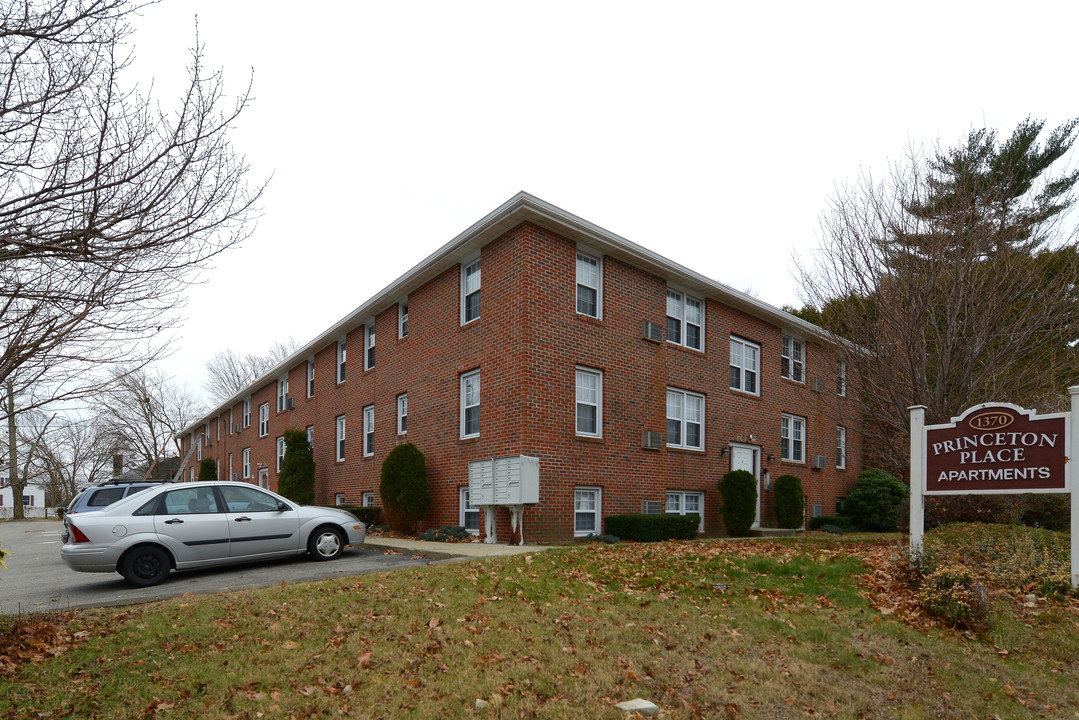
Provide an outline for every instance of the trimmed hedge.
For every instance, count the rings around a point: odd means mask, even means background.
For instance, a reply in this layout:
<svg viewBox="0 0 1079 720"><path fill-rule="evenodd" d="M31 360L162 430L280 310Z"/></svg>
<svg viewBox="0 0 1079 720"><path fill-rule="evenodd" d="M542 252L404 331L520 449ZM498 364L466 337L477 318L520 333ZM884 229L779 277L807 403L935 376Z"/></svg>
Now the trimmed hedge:
<svg viewBox="0 0 1079 720"><path fill-rule="evenodd" d="M369 528L377 523L375 522L383 509L379 507L363 507L359 506L342 504L329 506L352 513Z"/></svg>
<svg viewBox="0 0 1079 720"><path fill-rule="evenodd" d="M805 505L803 487L801 479L795 475L785 474L780 476L775 480L774 489L774 508L779 528L792 529L800 529L804 524Z"/></svg>
<svg viewBox="0 0 1079 720"><path fill-rule="evenodd" d="M404 443L393 448L382 463L379 493L388 523L394 530L410 534L414 531L417 522L425 516L431 500L424 454L413 443Z"/></svg>
<svg viewBox="0 0 1079 720"><path fill-rule="evenodd" d="M666 514L627 514L608 516L605 520L607 533L622 539L644 542L655 542L673 539L693 539L697 536L700 520L697 516Z"/></svg>
<svg viewBox="0 0 1079 720"><path fill-rule="evenodd" d="M718 484L723 500L723 517L728 533L733 536L747 536L756 517L757 501L757 480L751 472L744 470L735 470L725 474Z"/></svg>
<svg viewBox="0 0 1079 720"><path fill-rule="evenodd" d="M810 519L809 528L812 530L823 529L824 526L829 525L837 527L846 532L851 531L854 526L851 518L843 516L822 516Z"/></svg>
<svg viewBox="0 0 1079 720"><path fill-rule="evenodd" d="M891 474L880 470L864 470L845 498L843 508L845 514L851 517L853 522L865 530L889 532L895 530L898 524L900 504L909 497L908 487Z"/></svg>

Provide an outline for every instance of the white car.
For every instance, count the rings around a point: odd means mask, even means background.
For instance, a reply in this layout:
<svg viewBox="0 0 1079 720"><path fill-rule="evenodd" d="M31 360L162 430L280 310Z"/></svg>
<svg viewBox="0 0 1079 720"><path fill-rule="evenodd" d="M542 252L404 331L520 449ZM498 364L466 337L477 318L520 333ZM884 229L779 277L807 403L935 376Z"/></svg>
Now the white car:
<svg viewBox="0 0 1079 720"><path fill-rule="evenodd" d="M181 570L309 553L316 560L336 559L347 545L358 546L364 542L367 528L353 514L333 508L301 505L247 483L229 482L197 482L163 485L141 491L96 512L64 516L66 540L61 549L62 558L72 570L88 572L119 572L132 586L145 587L163 582L172 569Z"/></svg>

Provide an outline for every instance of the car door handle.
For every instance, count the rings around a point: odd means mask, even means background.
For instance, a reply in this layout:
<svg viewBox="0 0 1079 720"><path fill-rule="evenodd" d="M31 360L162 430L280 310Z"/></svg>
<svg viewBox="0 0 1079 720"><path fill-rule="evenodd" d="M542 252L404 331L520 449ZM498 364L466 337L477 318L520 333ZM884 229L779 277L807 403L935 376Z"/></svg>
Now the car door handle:
<svg viewBox="0 0 1079 720"><path fill-rule="evenodd" d="M244 516L240 516L242 517L235 518L234 521L239 522L249 522L252 520L250 517Z"/></svg>
<svg viewBox="0 0 1079 720"><path fill-rule="evenodd" d="M169 520L164 521L166 525L167 524L181 524L184 522L182 519L174 518Z"/></svg>

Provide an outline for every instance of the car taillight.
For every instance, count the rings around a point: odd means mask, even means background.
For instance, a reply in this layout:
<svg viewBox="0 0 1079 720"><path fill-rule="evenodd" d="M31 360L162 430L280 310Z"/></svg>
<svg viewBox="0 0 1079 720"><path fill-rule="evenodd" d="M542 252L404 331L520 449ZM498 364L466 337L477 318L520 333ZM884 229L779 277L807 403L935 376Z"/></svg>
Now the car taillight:
<svg viewBox="0 0 1079 720"><path fill-rule="evenodd" d="M80 530L76 526L72 525L70 527L71 537L72 541L77 544L80 543L89 543L90 541L88 537Z"/></svg>

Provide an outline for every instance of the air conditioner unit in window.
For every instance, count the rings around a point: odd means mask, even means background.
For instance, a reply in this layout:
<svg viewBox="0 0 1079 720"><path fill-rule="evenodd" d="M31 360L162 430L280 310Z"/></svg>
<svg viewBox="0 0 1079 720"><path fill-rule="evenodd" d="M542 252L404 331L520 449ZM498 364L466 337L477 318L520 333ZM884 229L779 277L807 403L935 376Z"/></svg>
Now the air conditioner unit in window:
<svg viewBox="0 0 1079 720"><path fill-rule="evenodd" d="M649 431L645 430L642 435L642 446L644 449L657 450L661 448L662 444L662 438L661 433L654 431Z"/></svg>
<svg viewBox="0 0 1079 720"><path fill-rule="evenodd" d="M819 393L824 391L824 380L821 378L811 378L811 387L813 391Z"/></svg>
<svg viewBox="0 0 1079 720"><path fill-rule="evenodd" d="M656 342L663 342L663 325L645 320L643 330L643 339Z"/></svg>
<svg viewBox="0 0 1079 720"><path fill-rule="evenodd" d="M294 409L295 404L293 398L290 396L286 398L286 410L290 410Z"/></svg>
<svg viewBox="0 0 1079 720"><path fill-rule="evenodd" d="M813 457L812 468L815 469L824 469L827 465L827 459L825 455L816 455Z"/></svg>
<svg viewBox="0 0 1079 720"><path fill-rule="evenodd" d="M649 500L642 500L642 514L663 514L663 503L659 501Z"/></svg>
<svg viewBox="0 0 1079 720"><path fill-rule="evenodd" d="M241 428L239 424L233 424L233 432L235 433L239 433L241 432Z"/></svg>

